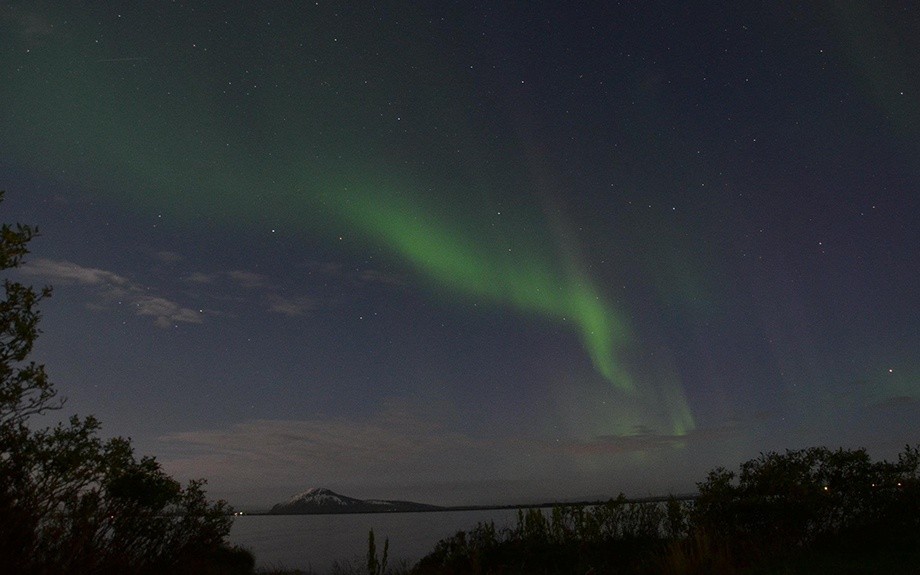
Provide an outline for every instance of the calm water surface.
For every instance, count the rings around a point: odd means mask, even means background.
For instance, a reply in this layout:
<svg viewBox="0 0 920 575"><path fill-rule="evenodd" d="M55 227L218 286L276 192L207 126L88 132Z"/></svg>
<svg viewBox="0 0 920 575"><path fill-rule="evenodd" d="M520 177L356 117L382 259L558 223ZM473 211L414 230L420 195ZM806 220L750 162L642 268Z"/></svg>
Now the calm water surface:
<svg viewBox="0 0 920 575"><path fill-rule="evenodd" d="M256 515L236 517L230 536L230 541L251 549L255 555L258 569L281 567L314 571L321 574L329 573L334 562L350 561L361 566L366 558L368 531L373 528L377 542L378 554L382 554L383 540L389 537L390 565L397 565L403 560L413 563L432 550L438 541L461 530L469 530L479 522L493 521L498 529L516 524L517 510L489 510L440 512L321 515Z"/></svg>

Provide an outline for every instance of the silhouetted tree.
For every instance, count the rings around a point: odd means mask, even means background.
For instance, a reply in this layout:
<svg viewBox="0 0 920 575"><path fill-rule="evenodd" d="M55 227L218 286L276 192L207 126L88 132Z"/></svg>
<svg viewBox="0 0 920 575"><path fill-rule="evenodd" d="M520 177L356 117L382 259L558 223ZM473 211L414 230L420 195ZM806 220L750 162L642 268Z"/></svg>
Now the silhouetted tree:
<svg viewBox="0 0 920 575"><path fill-rule="evenodd" d="M895 464L885 461L873 463L864 449L833 451L823 447L767 453L741 464L738 475L721 467L710 472L705 481L698 484L700 495L694 505L693 526L714 536L731 539L736 542L755 542L759 548L801 548L820 540L855 531L891 531L916 530L920 523L919 485L920 459L917 448L907 446Z"/></svg>
<svg viewBox="0 0 920 575"><path fill-rule="evenodd" d="M226 548L225 540L233 520L226 502L209 502L202 488L205 481L193 481L184 487L164 473L153 457L136 458L129 440L120 437L104 441L97 436L101 424L93 417L74 417L53 427L34 429L28 425L31 417L62 406L43 366L28 360L39 332L39 303L52 294L49 287L39 290L8 279L4 280L4 298L0 303L0 572L26 574L196 572L251 572L254 560L248 552ZM0 271L18 267L28 252L27 245L38 231L28 225L0 227Z"/></svg>

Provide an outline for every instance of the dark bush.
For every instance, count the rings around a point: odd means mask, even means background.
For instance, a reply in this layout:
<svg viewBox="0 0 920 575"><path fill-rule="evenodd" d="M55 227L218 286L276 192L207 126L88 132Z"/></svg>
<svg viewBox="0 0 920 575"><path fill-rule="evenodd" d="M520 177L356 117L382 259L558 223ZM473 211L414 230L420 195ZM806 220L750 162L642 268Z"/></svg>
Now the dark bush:
<svg viewBox="0 0 920 575"><path fill-rule="evenodd" d="M4 280L5 297L0 303L0 573L41 574L214 572L219 573L251 573L253 560L247 551L226 548L225 540L233 520L226 502L208 502L203 489L204 481L192 481L184 488L163 472L153 457L136 458L129 440L120 437L104 441L97 435L101 425L94 417L74 417L53 427L32 429L29 418L61 407L43 366L27 361L39 332L39 302L51 294L50 287L38 291L17 282ZM27 225L0 227L0 270L19 266L36 231Z"/></svg>

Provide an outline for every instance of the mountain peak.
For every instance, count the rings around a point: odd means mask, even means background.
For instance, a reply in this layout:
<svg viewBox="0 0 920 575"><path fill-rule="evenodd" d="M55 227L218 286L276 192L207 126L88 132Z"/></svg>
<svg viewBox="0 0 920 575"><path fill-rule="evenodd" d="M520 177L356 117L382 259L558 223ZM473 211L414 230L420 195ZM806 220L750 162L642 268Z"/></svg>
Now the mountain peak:
<svg viewBox="0 0 920 575"><path fill-rule="evenodd" d="M391 511L413 511L433 509L438 507L408 502L379 500L361 500L341 495L322 487L313 487L290 498L287 502L278 504L272 507L270 513L276 514L325 513L361 513Z"/></svg>
<svg viewBox="0 0 920 575"><path fill-rule="evenodd" d="M334 493L334 492L327 488L321 487L312 487L304 491L291 497L291 500L295 500L307 497L325 495L338 495Z"/></svg>
<svg viewBox="0 0 920 575"><path fill-rule="evenodd" d="M359 500L340 495L327 488L319 487L313 487L290 498L287 505L310 505L326 507L333 506L349 505Z"/></svg>

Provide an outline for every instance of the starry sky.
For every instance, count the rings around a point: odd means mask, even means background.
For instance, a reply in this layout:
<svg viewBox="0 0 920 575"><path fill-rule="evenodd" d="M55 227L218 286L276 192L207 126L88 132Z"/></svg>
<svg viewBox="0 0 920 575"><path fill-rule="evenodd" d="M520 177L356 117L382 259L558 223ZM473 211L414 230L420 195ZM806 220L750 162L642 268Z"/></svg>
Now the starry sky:
<svg viewBox="0 0 920 575"><path fill-rule="evenodd" d="M359 497L402 498L441 504L477 504L690 491L714 465L733 466L764 451L818 445L868 448L875 458L889 458L920 437L920 45L913 2L287 2L0 2L0 187L6 191L1 218L39 226L28 265L10 277L54 288L35 353L69 401L48 421L73 413L97 415L107 435L125 435L178 478L207 477L211 494L244 508L268 505L314 485Z"/></svg>

